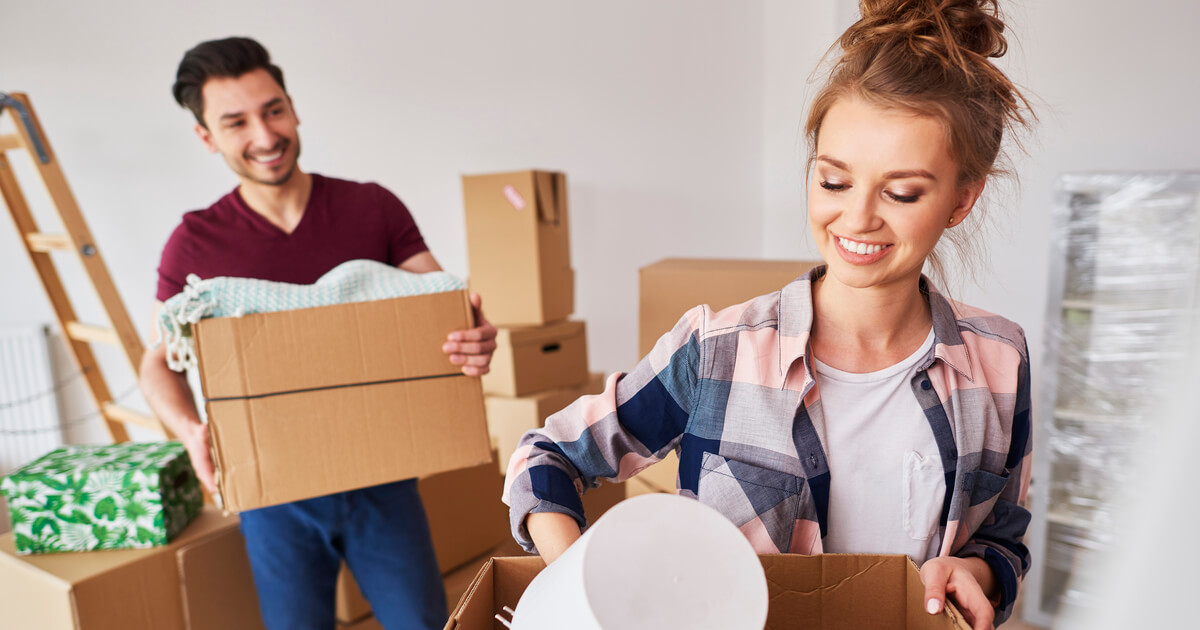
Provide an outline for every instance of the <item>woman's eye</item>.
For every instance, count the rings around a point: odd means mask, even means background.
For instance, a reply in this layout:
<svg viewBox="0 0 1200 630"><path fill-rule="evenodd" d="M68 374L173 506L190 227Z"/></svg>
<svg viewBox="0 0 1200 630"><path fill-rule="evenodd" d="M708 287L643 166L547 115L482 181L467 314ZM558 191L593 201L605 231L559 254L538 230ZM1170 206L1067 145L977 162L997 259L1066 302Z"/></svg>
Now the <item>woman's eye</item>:
<svg viewBox="0 0 1200 630"><path fill-rule="evenodd" d="M832 191L842 191L848 188L848 185L841 183L834 182L828 181L822 181L820 184L822 188Z"/></svg>
<svg viewBox="0 0 1200 630"><path fill-rule="evenodd" d="M885 194L894 201L900 203L915 203L920 197L920 193L909 195L902 195L890 192L886 192Z"/></svg>

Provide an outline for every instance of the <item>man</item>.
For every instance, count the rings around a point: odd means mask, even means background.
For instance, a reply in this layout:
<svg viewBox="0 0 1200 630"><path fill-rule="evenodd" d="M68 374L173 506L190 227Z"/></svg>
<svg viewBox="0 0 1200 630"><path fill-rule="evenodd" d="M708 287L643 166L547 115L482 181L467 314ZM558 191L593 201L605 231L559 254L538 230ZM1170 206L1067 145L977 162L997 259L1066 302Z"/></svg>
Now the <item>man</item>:
<svg viewBox="0 0 1200 630"><path fill-rule="evenodd" d="M306 173L299 168L299 122L279 68L271 63L268 52L252 39L232 38L201 43L183 56L173 89L176 100L195 114L195 132L209 152L221 154L240 184L208 209L187 213L165 246L160 264L155 321L162 302L182 289L187 275L249 277L308 285L341 262L371 258L418 274L440 270L405 206L385 188ZM346 559L379 620L388 628L441 628L445 619L445 597L415 479L244 512L240 519L266 624L273 629L331 629L334 625L334 590L340 560ZM154 412L185 443L198 477L210 491L216 490L207 429L201 422L185 377L168 369L163 346L147 351L140 368L142 388ZM487 373L496 331L481 314L479 296L471 295L479 327L450 334L442 349L471 377Z"/></svg>

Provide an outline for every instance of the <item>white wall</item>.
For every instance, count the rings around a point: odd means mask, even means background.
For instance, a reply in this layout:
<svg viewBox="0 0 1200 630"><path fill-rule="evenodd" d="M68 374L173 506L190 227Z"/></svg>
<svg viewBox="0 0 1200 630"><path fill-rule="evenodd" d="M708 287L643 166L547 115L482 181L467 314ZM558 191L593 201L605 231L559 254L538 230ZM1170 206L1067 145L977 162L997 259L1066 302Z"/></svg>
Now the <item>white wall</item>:
<svg viewBox="0 0 1200 630"><path fill-rule="evenodd" d="M205 206L234 185L229 171L191 136L189 115L175 106L168 91L183 50L202 39L245 33L263 40L284 68L303 123L304 168L334 175L381 181L408 202L442 265L459 274L467 270L458 174L530 167L560 168L569 174L573 218L573 258L578 274L577 316L588 320L592 368L621 370L636 357L636 267L669 255L799 258L813 255L804 215L802 118L811 71L854 13L854 0L660 1L566 2L559 0L295 3L289 12L263 2L216 1L197 5L129 0L101 5L3 1L0 13L0 89L30 92L130 311L142 322L152 300L158 251L182 211ZM1200 20L1200 5L1169 0L1145 0L1133 11L1113 0L1077 5L1026 0L1004 3L1015 38L1004 67L1034 95L1041 120L1029 157L1018 161L1022 197L996 200L998 230L987 235L992 259L978 286L963 285L961 298L1019 321L1028 331L1036 367L1041 351L1052 181L1059 172L1089 169L1200 168L1200 123L1191 105L1200 101L1200 43L1189 26ZM51 315L12 229L0 229L0 322L50 321ZM113 369L112 390L124 391L133 376ZM85 286L73 272L70 285Z"/></svg>
<svg viewBox="0 0 1200 630"><path fill-rule="evenodd" d="M153 301L158 255L183 211L206 206L236 184L221 160L205 152L192 134L190 115L176 106L169 93L176 65L185 50L201 40L244 33L263 41L282 68L302 122L303 168L332 175L382 182L408 203L436 256L448 270L464 275L467 269L459 174L537 167L565 170L570 180L573 260L577 271L576 315L588 321L592 369L625 370L636 357L637 267L669 255L757 256L761 245L763 76L762 3L620 0L602 3L523 0L507 1L290 3L216 1L190 4L128 0L100 5L5 1L0 8L0 90L29 93L126 303L141 325ZM0 322L49 321L53 318L14 232L0 223ZM108 358L113 391L122 391L134 378L115 356ZM72 287L87 287L78 273L67 277Z"/></svg>

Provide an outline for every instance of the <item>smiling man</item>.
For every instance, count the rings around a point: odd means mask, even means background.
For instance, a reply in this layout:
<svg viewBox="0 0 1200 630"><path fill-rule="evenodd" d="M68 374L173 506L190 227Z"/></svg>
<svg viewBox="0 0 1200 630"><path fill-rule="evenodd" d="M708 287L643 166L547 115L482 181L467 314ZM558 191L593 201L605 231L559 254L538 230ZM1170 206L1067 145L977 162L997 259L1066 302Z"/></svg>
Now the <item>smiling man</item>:
<svg viewBox="0 0 1200 630"><path fill-rule="evenodd" d="M209 152L220 154L238 179L238 186L207 209L187 213L166 244L160 266L154 322L162 302L183 289L188 273L202 277L233 276L309 285L342 262L367 258L419 273L441 270L404 204L386 188L303 172L297 163L300 155L299 120L279 69L259 43L245 37L203 42L183 55L173 89L176 101L195 115L195 132ZM273 630L331 629L334 625L334 590L340 560L346 559L380 622L388 628L441 629L446 613L445 597L415 479L243 512L240 519L266 625ZM186 377L168 369L163 346L147 351L140 369L142 389L155 412L186 446L200 481L215 491L213 467L206 426L201 423ZM449 360L473 377L487 372L496 332L479 311L479 297L472 295L478 328L452 333L443 346Z"/></svg>

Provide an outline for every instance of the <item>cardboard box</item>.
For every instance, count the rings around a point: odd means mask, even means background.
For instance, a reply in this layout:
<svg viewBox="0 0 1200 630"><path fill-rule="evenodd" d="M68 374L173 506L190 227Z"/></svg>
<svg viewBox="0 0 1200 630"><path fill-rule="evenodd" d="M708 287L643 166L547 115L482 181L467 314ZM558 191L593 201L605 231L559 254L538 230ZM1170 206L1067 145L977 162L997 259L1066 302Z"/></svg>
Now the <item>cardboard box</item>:
<svg viewBox="0 0 1200 630"><path fill-rule="evenodd" d="M823 264L818 261L775 261L761 260L668 258L642 268L639 272L640 306L638 358L646 356L660 337L670 331L686 312L697 305L708 304L716 311L780 289L816 265Z"/></svg>
<svg viewBox="0 0 1200 630"><path fill-rule="evenodd" d="M248 555L236 516L222 516L215 509L209 511L213 517L220 517L218 528L211 535L191 543L182 545L175 556L182 596L186 630L266 630L260 616L259 602Z"/></svg>
<svg viewBox="0 0 1200 630"><path fill-rule="evenodd" d="M186 527L201 510L203 498L185 448L179 441L131 442L109 445L74 445L59 447L0 480L0 490L9 501L16 549L20 554L143 548L164 545Z"/></svg>
<svg viewBox="0 0 1200 630"><path fill-rule="evenodd" d="M781 630L801 627L814 630L861 630L866 628L920 630L969 630L969 626L952 604L940 615L928 615L924 609L924 589L916 566L905 556L831 554L815 556L782 554L760 556L767 578L770 602L765 630ZM469 589L459 601L444 630L491 630L501 627L492 619L505 606L516 607L523 591L545 565L538 557L494 558L483 567Z"/></svg>
<svg viewBox="0 0 1200 630"><path fill-rule="evenodd" d="M708 304L713 310L719 310L780 289L821 262L817 261L777 261L761 260L668 258L642 268L639 272L639 333L638 358L646 356L660 337L670 331L686 312L697 305ZM661 462L642 471L636 478L643 483L637 490L675 493L679 461L672 452Z"/></svg>
<svg viewBox="0 0 1200 630"><path fill-rule="evenodd" d="M498 472L494 451L493 460L473 467L441 473L420 479L418 486L425 508L440 572L446 575L511 539L507 507L500 500L503 488L503 476ZM340 623L357 622L371 613L370 605L362 594L352 574L343 562L338 579L336 591L336 616ZM602 495L597 502L606 500Z"/></svg>
<svg viewBox="0 0 1200 630"><path fill-rule="evenodd" d="M421 479L419 483L420 493L425 506L440 570L444 574L460 566L499 544L510 536L508 509L501 500L503 489L503 476L496 471L498 466L493 450L493 458L483 464L470 468L447 472Z"/></svg>
<svg viewBox="0 0 1200 630"><path fill-rule="evenodd" d="M509 461L521 438L528 430L544 426L546 418L566 407L581 396L601 393L604 389L605 378L603 373L592 373L583 385L549 390L518 397L487 395L485 399L487 421L493 445L498 449L500 470L503 475L506 471Z"/></svg>
<svg viewBox="0 0 1200 630"><path fill-rule="evenodd" d="M384 630L383 625L373 617L369 616L356 622L348 623L339 622L337 625L337 630Z"/></svg>
<svg viewBox="0 0 1200 630"><path fill-rule="evenodd" d="M679 463L678 456L672 451L659 462L650 466L631 479L631 481L636 480L645 486L647 492L669 493L673 494L677 492L677 482Z"/></svg>
<svg viewBox="0 0 1200 630"><path fill-rule="evenodd" d="M205 319L195 326L196 346L220 491L226 509L241 510L262 507L485 463L491 459L479 379L466 376L448 361L440 347L449 332L472 327L472 314L465 290L238 317Z"/></svg>
<svg viewBox="0 0 1200 630"><path fill-rule="evenodd" d="M363 595L347 565L343 562L340 569L336 585L335 596L335 616L340 624L352 624L371 615L372 610L369 603Z"/></svg>
<svg viewBox="0 0 1200 630"><path fill-rule="evenodd" d="M611 508L628 497L626 483L610 483L604 480L599 487L590 489L581 497L588 524L593 523Z"/></svg>
<svg viewBox="0 0 1200 630"><path fill-rule="evenodd" d="M542 171L520 171L516 172L462 177L471 290L481 294L488 319L494 324L506 326L539 325L565 318L574 311L574 275L570 263L566 181L565 174Z"/></svg>
<svg viewBox="0 0 1200 630"><path fill-rule="evenodd" d="M552 389L582 385L588 381L588 368L585 324L581 321L562 321L543 326L531 327L499 328L496 339L497 347L492 358L489 373L482 377L483 391L488 394L515 397Z"/></svg>
<svg viewBox="0 0 1200 630"><path fill-rule="evenodd" d="M4 603L0 613L4 628L48 630L212 630L233 628L252 630L262 628L257 599L236 516L226 516L216 509L206 509L168 546L145 549L28 556L16 556L12 534L0 535L0 589Z"/></svg>

